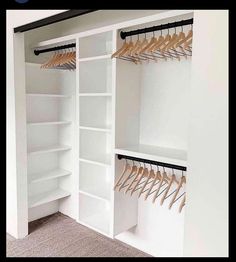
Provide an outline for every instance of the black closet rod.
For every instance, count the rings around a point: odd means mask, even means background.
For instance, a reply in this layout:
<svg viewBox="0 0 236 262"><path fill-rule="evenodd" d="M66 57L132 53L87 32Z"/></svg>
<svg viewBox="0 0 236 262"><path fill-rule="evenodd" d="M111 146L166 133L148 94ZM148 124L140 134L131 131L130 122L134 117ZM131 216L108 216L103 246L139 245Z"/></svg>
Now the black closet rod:
<svg viewBox="0 0 236 262"><path fill-rule="evenodd" d="M161 30L173 28L188 25L193 24L193 18L191 19L183 20L175 22L165 24L157 25L159 26L154 26L146 28L140 29L135 30L126 32L122 31L120 32L120 36L123 40L124 39L128 36L138 35Z"/></svg>
<svg viewBox="0 0 236 262"><path fill-rule="evenodd" d="M59 46L54 47L40 50L34 50L34 54L37 55L41 54L39 53L44 53L54 51L61 50L69 48L76 47L76 45L77 44L73 43L71 44L70 44Z"/></svg>
<svg viewBox="0 0 236 262"><path fill-rule="evenodd" d="M164 167L178 170L186 171L187 169L186 167L177 165L170 164L156 161L150 160L139 158L129 156L118 154L117 156L119 160L124 159L140 162L142 162L150 164Z"/></svg>

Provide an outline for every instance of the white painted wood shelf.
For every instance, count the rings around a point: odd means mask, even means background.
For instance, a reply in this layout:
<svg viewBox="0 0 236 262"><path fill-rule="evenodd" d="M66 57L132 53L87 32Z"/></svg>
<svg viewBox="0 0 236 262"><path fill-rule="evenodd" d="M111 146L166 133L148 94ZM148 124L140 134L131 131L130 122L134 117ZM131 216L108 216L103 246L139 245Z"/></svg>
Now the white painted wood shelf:
<svg viewBox="0 0 236 262"><path fill-rule="evenodd" d="M33 93L29 93L25 95L28 97L38 97L53 98L71 98L71 95L67 95L55 94L49 94Z"/></svg>
<svg viewBox="0 0 236 262"><path fill-rule="evenodd" d="M111 127L102 126L100 127L84 126L80 126L79 129L84 130L96 131L103 132L111 132Z"/></svg>
<svg viewBox="0 0 236 262"><path fill-rule="evenodd" d="M58 168L58 169L51 170L46 172L37 173L33 174L29 174L29 183L35 183L43 181L57 178L65 176L71 175L71 172L67 170L61 169Z"/></svg>
<svg viewBox="0 0 236 262"><path fill-rule="evenodd" d="M79 62L93 61L96 60L105 59L109 59L107 58L111 59L112 54L108 54L104 55L94 56L83 58L79 58Z"/></svg>
<svg viewBox="0 0 236 262"><path fill-rule="evenodd" d="M79 191L80 193L94 198L100 200L104 201L108 201L109 203L109 192L108 192L102 188L98 186L99 187L85 188L81 188Z"/></svg>
<svg viewBox="0 0 236 262"><path fill-rule="evenodd" d="M47 122L28 122L27 125L29 126L33 126L48 125L61 125L70 124L73 122L69 121L51 121Z"/></svg>
<svg viewBox="0 0 236 262"><path fill-rule="evenodd" d="M109 236L109 213L105 211L106 212L98 213L100 214L95 214L90 216L84 217L79 220L79 223L88 227L102 234Z"/></svg>
<svg viewBox="0 0 236 262"><path fill-rule="evenodd" d="M103 92L99 93L79 93L79 96L82 97L111 97L112 95L112 93L106 92Z"/></svg>
<svg viewBox="0 0 236 262"><path fill-rule="evenodd" d="M111 166L111 160L110 162L111 156L109 155L103 155L105 156L100 155L98 159L98 156L97 158L93 158L83 157L81 156L79 159L79 161L85 162L87 163L94 164L102 166L109 167Z"/></svg>
<svg viewBox="0 0 236 262"><path fill-rule="evenodd" d="M70 193L66 191L61 189L62 188L58 188L54 190L49 192L44 193L29 197L29 201L28 205L30 209L31 208L44 204L60 199L65 197L70 196Z"/></svg>
<svg viewBox="0 0 236 262"><path fill-rule="evenodd" d="M45 146L41 147L33 148L28 151L28 154L32 155L37 154L47 153L61 151L70 150L71 148L70 146L64 145L54 145L50 146Z"/></svg>
<svg viewBox="0 0 236 262"><path fill-rule="evenodd" d="M155 161L167 163L176 165L185 166L187 165L187 152L184 150L175 149L162 147L153 146L141 144L138 144L138 145L130 147L124 148L116 148L115 150L115 154L119 154L140 158L147 159Z"/></svg>

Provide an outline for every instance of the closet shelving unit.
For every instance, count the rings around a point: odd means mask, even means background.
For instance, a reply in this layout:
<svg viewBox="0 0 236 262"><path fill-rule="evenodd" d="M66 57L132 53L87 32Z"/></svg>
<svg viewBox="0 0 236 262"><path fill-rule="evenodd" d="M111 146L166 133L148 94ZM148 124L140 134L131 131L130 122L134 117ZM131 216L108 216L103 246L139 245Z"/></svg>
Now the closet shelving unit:
<svg viewBox="0 0 236 262"><path fill-rule="evenodd" d="M160 210L154 205L143 211L142 203L143 199L138 200L135 195L131 197L113 190L115 182L124 168L124 161L116 159L118 154L183 166L187 166L187 111L185 105L188 91L190 75L190 60L182 61L151 63L139 65L121 60L111 59L111 54L117 50L123 43L120 37L120 31L128 31L190 18L194 15L189 11L172 11L135 21L97 29L39 43L38 47L52 46L76 41L77 59L76 71L72 73L59 70L39 70L39 66L27 64L29 73L25 76L28 82L26 97L28 102L28 145L29 150L28 161L29 195L33 195L28 203L31 210L57 200L58 207L48 207L47 213L59 211L75 219L79 223L112 238L137 225L138 221L144 226L143 213L147 211L147 215L162 219ZM30 72L36 70L43 72L46 85L42 85L37 79L37 74ZM177 243L181 242L182 233L177 234ZM31 217L40 217L39 214ZM155 209L159 212L157 217ZM38 103L29 102L33 100Z"/></svg>
<svg viewBox="0 0 236 262"><path fill-rule="evenodd" d="M112 125L111 121L112 115L112 72L112 62L110 58L112 51L112 31L102 33L84 37L79 39L79 128L80 145L79 154L79 216L78 221L82 224L96 230L105 235L110 235L110 215L111 207L110 196L111 178L110 174L111 166L111 157L112 139L111 141Z"/></svg>
<svg viewBox="0 0 236 262"><path fill-rule="evenodd" d="M28 175L28 216L29 221L33 220L41 213L47 215L60 209L59 204L65 202L67 198L71 196L71 176L73 173L73 156L72 152L73 146L74 99L75 79L74 73L61 70L52 70L49 72L40 68L40 64L32 63L26 63L26 87L27 119Z"/></svg>

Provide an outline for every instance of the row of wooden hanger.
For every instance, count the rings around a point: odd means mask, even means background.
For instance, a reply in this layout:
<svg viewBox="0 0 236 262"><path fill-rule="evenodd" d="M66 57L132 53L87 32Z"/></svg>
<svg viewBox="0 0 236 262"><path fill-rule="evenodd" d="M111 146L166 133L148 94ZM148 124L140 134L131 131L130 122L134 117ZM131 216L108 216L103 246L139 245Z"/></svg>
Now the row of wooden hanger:
<svg viewBox="0 0 236 262"><path fill-rule="evenodd" d="M65 50L55 51L53 55L48 61L41 65L41 68L48 69L58 69L71 70L75 70L76 68L76 51L72 49L67 49L69 50L63 49Z"/></svg>
<svg viewBox="0 0 236 262"><path fill-rule="evenodd" d="M186 193L184 190L184 186L186 183L186 178L183 174L178 178L173 169L171 174L167 174L165 167L159 168L158 165L155 171L151 164L146 165L145 163L136 165L133 160L131 165L126 159L123 171L115 183L114 190L120 192L123 190L124 194L130 194L131 197L135 193L137 193L139 198L143 195L145 201L153 194L152 203L155 203L158 198L160 199L160 205L162 205L166 199L170 200L168 207L170 210L176 202L182 198L178 210L180 214L185 204L186 198Z"/></svg>
<svg viewBox="0 0 236 262"><path fill-rule="evenodd" d="M146 32L144 39L141 41L138 34L136 43L134 43L131 35L130 41L126 43L126 38L121 48L119 48L116 52L112 54L111 58L116 58L133 62L136 64L139 64L145 61L153 61L157 62L159 60L177 59L179 62L181 58L186 58L192 55L192 39L193 35L192 26L191 24L191 29L186 35L182 29L179 33L176 32L176 28L174 28L174 33L170 34L169 28L165 38L162 34L162 30L160 36L155 36L155 32L153 30L153 36L149 41L146 37Z"/></svg>

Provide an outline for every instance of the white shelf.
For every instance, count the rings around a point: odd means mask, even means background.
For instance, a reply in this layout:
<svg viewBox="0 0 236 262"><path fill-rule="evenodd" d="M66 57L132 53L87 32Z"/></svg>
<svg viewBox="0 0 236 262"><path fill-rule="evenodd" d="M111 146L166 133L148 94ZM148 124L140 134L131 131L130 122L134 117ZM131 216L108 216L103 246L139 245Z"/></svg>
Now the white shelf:
<svg viewBox="0 0 236 262"><path fill-rule="evenodd" d="M70 193L59 188L58 188L54 190L53 191L40 194L39 194L35 196L30 197L28 202L29 208L32 208L46 203L60 199L65 197L70 196Z"/></svg>
<svg viewBox="0 0 236 262"><path fill-rule="evenodd" d="M46 172L31 174L29 176L29 183L35 183L47 180L61 177L66 176L71 174L71 172L67 170L59 169L54 169L56 170L51 170Z"/></svg>
<svg viewBox="0 0 236 262"><path fill-rule="evenodd" d="M79 193L92 197L96 199L104 201L109 202L108 195L107 197L107 192L101 188L97 187L92 187L94 188L81 188L79 191Z"/></svg>
<svg viewBox="0 0 236 262"><path fill-rule="evenodd" d="M111 132L111 128L109 127L94 127L84 126L80 126L79 129L86 130L96 131L103 132Z"/></svg>
<svg viewBox="0 0 236 262"><path fill-rule="evenodd" d="M79 223L88 227L102 234L109 236L109 217L110 217L108 212L103 212L101 213L92 215L87 217L82 217L84 218L79 219Z"/></svg>
<svg viewBox="0 0 236 262"><path fill-rule="evenodd" d="M105 92L103 93L80 93L79 96L84 97L97 97L95 96L102 97L100 96L107 97L105 96L110 97L113 95L110 93Z"/></svg>
<svg viewBox="0 0 236 262"><path fill-rule="evenodd" d="M37 154L46 153L60 151L70 150L71 148L70 146L62 145L54 145L52 146L47 146L34 148L30 150L29 150L28 154L32 154L30 155Z"/></svg>
<svg viewBox="0 0 236 262"><path fill-rule="evenodd" d="M69 121L53 121L51 122L28 122L27 125L30 126L46 125L59 125L70 124L73 122Z"/></svg>
<svg viewBox="0 0 236 262"><path fill-rule="evenodd" d="M116 154L120 154L139 158L147 159L155 161L167 163L176 165L185 166L187 165L187 153L185 150L181 150L169 148L160 147L147 145L140 144L138 145L126 148L116 148L115 151Z"/></svg>
<svg viewBox="0 0 236 262"><path fill-rule="evenodd" d="M33 93L29 94L29 93L25 95L28 97L42 97L57 98L71 98L71 97L70 95L66 95L52 94L38 94L40 93L36 94Z"/></svg>
<svg viewBox="0 0 236 262"><path fill-rule="evenodd" d="M101 166L110 167L111 163L110 159L111 159L110 155L108 156L100 156L100 158L95 159L91 159L83 157L80 157L79 160L80 161L92 164L100 165Z"/></svg>
<svg viewBox="0 0 236 262"><path fill-rule="evenodd" d="M106 59L110 58L111 60L111 55L113 54L107 54L105 55L95 56L83 58L79 58L79 62L94 61L95 60Z"/></svg>

